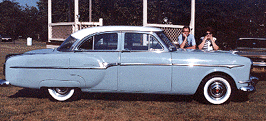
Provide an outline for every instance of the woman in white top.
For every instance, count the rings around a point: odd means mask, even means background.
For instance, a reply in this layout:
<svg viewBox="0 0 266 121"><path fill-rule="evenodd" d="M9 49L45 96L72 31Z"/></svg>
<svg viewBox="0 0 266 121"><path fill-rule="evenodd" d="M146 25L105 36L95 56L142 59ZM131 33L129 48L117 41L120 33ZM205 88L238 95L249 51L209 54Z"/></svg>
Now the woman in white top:
<svg viewBox="0 0 266 121"><path fill-rule="evenodd" d="M206 30L206 34L205 36L200 38L202 41L200 42L202 43L198 45L198 48L202 50L208 50L206 51L214 50L218 50L219 48L220 47L216 44L216 40L217 40L214 36L213 38L213 33L212 35L213 31L212 28L208 27Z"/></svg>

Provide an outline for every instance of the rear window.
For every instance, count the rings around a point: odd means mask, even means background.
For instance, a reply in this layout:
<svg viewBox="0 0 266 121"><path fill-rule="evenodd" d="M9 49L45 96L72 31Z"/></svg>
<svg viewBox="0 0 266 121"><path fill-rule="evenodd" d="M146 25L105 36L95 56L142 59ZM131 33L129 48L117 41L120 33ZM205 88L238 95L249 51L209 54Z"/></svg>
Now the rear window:
<svg viewBox="0 0 266 121"><path fill-rule="evenodd" d="M89 36L82 40L83 41L80 46L79 44L78 50L79 49L80 50L117 50L118 40L118 34L116 33L103 33L101 34L96 35L92 36Z"/></svg>

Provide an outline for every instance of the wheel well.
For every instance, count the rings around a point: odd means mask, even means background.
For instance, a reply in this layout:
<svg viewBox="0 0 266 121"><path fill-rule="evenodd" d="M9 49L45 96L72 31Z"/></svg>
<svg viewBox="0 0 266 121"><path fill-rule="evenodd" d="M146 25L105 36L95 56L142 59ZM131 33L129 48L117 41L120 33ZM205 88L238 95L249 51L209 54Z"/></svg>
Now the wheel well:
<svg viewBox="0 0 266 121"><path fill-rule="evenodd" d="M48 93L47 90L47 89L51 87L42 86L44 87L40 87L40 91L41 90ZM83 91L80 90L82 89L77 87L72 87L76 90L74 91L78 91L75 93L79 93Z"/></svg>
<svg viewBox="0 0 266 121"><path fill-rule="evenodd" d="M41 90L45 90L49 88L52 88L50 87L42 86L44 87L40 87ZM81 90L79 87L71 87L72 88L76 89ZM69 87L69 88L70 88L70 87Z"/></svg>
<svg viewBox="0 0 266 121"><path fill-rule="evenodd" d="M200 85L199 85L197 90L196 93L198 93L198 92L204 84L204 80L206 80L206 78L207 78L214 75L220 75L224 76L228 78L230 82L228 82L232 84L232 87L233 85L236 89L236 85L234 80L231 76L226 73L222 72L215 72L211 73L205 76L201 81Z"/></svg>

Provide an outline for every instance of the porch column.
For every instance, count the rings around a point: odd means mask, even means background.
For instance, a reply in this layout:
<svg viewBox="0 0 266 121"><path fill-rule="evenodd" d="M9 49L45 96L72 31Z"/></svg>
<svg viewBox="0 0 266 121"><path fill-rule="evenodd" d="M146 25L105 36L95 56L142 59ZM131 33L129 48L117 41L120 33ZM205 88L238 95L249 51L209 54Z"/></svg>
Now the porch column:
<svg viewBox="0 0 266 121"><path fill-rule="evenodd" d="M79 5L78 0L73 1L75 2L74 5L75 5L74 12L74 20L75 18L74 23L74 29L73 33L77 31L78 31L79 15Z"/></svg>
<svg viewBox="0 0 266 121"><path fill-rule="evenodd" d="M92 22L92 0L89 0L89 22Z"/></svg>
<svg viewBox="0 0 266 121"><path fill-rule="evenodd" d="M143 26L147 26L147 0L143 0Z"/></svg>
<svg viewBox="0 0 266 121"><path fill-rule="evenodd" d="M193 28L191 32L191 34L195 35L195 0L191 0L191 15L190 28Z"/></svg>
<svg viewBox="0 0 266 121"><path fill-rule="evenodd" d="M52 29L51 25L52 21L52 1L50 0L48 0L48 42L51 42L50 38L52 38Z"/></svg>

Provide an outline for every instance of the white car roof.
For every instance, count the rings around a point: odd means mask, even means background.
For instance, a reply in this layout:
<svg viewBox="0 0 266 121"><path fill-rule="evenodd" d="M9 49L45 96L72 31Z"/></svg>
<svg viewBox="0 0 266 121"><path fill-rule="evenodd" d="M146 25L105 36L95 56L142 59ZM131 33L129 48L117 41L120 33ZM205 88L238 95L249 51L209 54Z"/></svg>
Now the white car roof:
<svg viewBox="0 0 266 121"><path fill-rule="evenodd" d="M83 29L72 34L71 36L77 39L81 39L91 34L102 32L120 31L134 31L151 32L157 32L162 31L161 29L152 27L135 26L102 26L98 27L92 27L84 29Z"/></svg>

